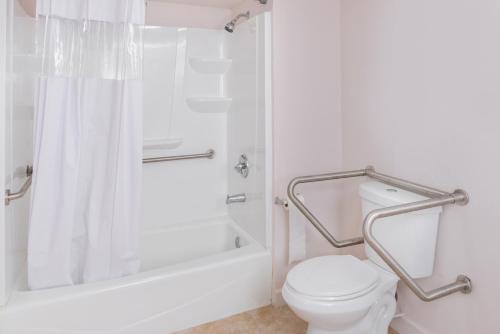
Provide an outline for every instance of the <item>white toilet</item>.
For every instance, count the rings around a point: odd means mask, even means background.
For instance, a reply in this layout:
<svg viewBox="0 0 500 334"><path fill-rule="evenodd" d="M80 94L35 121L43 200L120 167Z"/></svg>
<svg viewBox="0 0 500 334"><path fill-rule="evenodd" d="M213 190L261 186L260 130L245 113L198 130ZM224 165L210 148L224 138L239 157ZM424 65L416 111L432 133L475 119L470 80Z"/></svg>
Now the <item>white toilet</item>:
<svg viewBox="0 0 500 334"><path fill-rule="evenodd" d="M362 261L350 255L338 255L313 258L300 263L289 272L282 290L283 297L292 310L301 318L309 323L307 334L387 334L389 325L395 313L396 307L395 295L398 278L375 252L365 244L365 250L368 260ZM373 233L375 237L405 269L414 278L426 277L432 275L439 218L442 208L437 208L381 219L375 223ZM360 186L363 216L375 209L390 206L424 200L423 196L377 182L368 182Z"/></svg>

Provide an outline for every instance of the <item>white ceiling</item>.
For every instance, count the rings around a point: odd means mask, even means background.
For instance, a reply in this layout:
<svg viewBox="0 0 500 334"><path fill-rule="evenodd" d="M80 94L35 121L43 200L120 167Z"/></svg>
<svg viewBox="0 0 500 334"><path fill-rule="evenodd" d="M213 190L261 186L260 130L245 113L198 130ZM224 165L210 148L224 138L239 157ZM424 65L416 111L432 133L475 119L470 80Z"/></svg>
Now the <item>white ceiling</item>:
<svg viewBox="0 0 500 334"><path fill-rule="evenodd" d="M236 7L242 4L246 0L153 0L151 1L163 2L183 4L202 6L221 8L226 8L231 9Z"/></svg>

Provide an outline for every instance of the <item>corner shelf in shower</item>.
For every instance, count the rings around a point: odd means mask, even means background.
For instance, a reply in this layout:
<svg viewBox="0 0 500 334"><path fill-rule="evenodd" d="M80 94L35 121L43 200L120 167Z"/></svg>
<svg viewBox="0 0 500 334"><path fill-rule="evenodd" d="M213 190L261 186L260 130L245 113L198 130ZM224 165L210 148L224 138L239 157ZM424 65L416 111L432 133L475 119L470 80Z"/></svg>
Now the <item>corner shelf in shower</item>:
<svg viewBox="0 0 500 334"><path fill-rule="evenodd" d="M232 59L219 59L190 57L189 62L193 70L199 73L206 74L224 74L228 70L232 63Z"/></svg>
<svg viewBox="0 0 500 334"><path fill-rule="evenodd" d="M159 139L145 139L143 143L143 149L146 150L169 149L174 149L178 147L183 143L183 139L181 138L161 138Z"/></svg>
<svg viewBox="0 0 500 334"><path fill-rule="evenodd" d="M202 113L223 113L227 112L232 102L232 98L222 97L191 97L186 99L186 103L192 111Z"/></svg>

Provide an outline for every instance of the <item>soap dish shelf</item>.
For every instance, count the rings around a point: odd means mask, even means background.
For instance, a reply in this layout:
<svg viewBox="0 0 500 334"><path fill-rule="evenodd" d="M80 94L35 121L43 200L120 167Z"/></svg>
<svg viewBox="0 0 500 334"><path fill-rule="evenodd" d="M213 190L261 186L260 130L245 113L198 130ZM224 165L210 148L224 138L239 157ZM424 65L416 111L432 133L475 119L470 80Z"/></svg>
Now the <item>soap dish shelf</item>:
<svg viewBox="0 0 500 334"><path fill-rule="evenodd" d="M178 148L183 142L183 138L161 138L157 139L148 139L144 140L143 145L143 149L146 150L172 149Z"/></svg>
<svg viewBox="0 0 500 334"><path fill-rule="evenodd" d="M232 98L222 97L190 97L186 99L186 103L192 111L202 113L224 113L228 111L230 106L232 102Z"/></svg>

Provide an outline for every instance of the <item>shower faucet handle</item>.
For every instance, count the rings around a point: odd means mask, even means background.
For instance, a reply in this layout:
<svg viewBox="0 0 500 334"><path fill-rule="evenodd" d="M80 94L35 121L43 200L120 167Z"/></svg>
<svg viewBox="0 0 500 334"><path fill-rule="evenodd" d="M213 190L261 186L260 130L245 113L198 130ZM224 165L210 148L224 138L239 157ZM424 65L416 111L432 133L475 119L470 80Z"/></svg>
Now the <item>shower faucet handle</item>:
<svg viewBox="0 0 500 334"><path fill-rule="evenodd" d="M243 176L241 177L247 178L249 173L249 165L247 156L245 154L241 154L238 164L235 165L235 170Z"/></svg>

